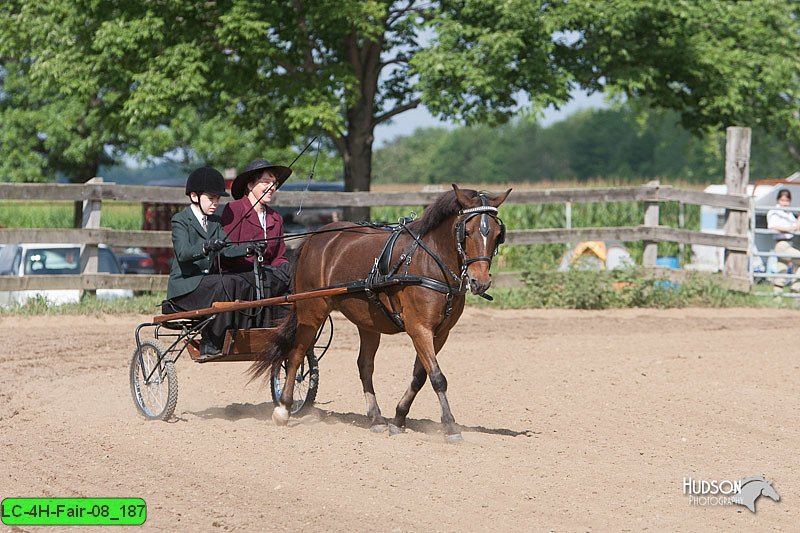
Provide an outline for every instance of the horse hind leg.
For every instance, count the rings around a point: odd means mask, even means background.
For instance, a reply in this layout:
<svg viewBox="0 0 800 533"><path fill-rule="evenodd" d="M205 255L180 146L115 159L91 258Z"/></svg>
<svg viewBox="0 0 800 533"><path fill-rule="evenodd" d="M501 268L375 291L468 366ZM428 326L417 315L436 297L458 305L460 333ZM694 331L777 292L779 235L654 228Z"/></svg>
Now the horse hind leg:
<svg viewBox="0 0 800 533"><path fill-rule="evenodd" d="M363 390L365 397L367 412L371 425L370 429L374 432L382 432L386 430L388 426L387 420L383 417L376 398L373 383L373 379L375 355L379 346L381 338L381 334L377 332L367 330L362 328L358 328L360 339L360 346L358 360L359 375L362 382Z"/></svg>
<svg viewBox="0 0 800 533"><path fill-rule="evenodd" d="M322 299L298 302L294 305L297 316L297 329L295 335L295 342L290 354L286 361L286 383L279 399L279 404L273 409L272 420L276 425L283 426L287 424L289 419L294 396L294 389L297 372L305 356L307 349L313 345L317 332L331 310L329 304Z"/></svg>

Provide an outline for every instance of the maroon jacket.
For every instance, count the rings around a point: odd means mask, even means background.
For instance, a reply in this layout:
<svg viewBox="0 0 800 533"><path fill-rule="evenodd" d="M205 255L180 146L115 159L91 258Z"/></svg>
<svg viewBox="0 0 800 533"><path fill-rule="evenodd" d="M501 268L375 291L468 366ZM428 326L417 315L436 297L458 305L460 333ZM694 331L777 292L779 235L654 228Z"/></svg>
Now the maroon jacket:
<svg viewBox="0 0 800 533"><path fill-rule="evenodd" d="M264 232L255 209L251 209L249 197L245 196L237 200L232 201L225 205L221 218L222 225L228 235L231 242L238 242L251 240L264 239ZM264 259L264 264L276 267L288 262L284 239L269 240ZM284 229L282 217L274 210L267 205L266 222L266 233L268 238L277 237L283 237ZM224 265L227 270L238 272L253 270L253 257L243 257L233 259L226 258ZM243 216L245 216L244 220L240 223Z"/></svg>

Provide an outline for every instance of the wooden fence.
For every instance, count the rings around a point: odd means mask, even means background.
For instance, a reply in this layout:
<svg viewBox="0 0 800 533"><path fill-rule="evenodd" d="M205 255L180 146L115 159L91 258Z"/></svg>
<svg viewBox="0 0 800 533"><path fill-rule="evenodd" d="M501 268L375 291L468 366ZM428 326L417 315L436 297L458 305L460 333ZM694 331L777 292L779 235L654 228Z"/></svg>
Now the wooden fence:
<svg viewBox="0 0 800 533"><path fill-rule="evenodd" d="M183 188L129 186L105 183L98 179L85 184L18 184L0 183L0 198L13 200L84 201L83 227L79 229L0 229L0 243L42 242L55 243L77 243L82 245L80 276L0 276L0 290L55 289L93 290L107 288L123 288L137 290L165 290L167 275L123 275L97 274L96 248L101 242L111 246L171 247L170 231L134 231L100 228L103 201L119 201L161 203L186 203ZM511 246L579 242L588 240L645 241L643 263L645 267L655 267L657 241L670 241L682 244L718 246L731 253L746 254L749 246L747 231L720 235L667 227L659 225L659 205L664 202L678 202L690 205L705 205L724 208L730 213L749 219L750 198L743 194L715 194L674 188L653 182L642 186L610 188L515 190L506 201L510 204L565 204L568 213L573 203L644 202L645 214L642 225L629 227L595 227L518 230L509 227L505 244ZM283 192L274 199L274 206L305 206L336 207L354 206L363 207L429 205L441 192L382 193L372 192ZM741 289L749 288L746 270L732 270L727 272L731 287ZM496 285L514 286L516 276L512 273L495 275Z"/></svg>

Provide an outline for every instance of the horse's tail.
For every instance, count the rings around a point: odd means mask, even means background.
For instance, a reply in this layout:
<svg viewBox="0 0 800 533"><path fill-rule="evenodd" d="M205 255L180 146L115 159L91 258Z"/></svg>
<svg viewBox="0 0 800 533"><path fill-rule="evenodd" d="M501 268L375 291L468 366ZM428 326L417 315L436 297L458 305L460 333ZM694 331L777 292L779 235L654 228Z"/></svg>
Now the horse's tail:
<svg viewBox="0 0 800 533"><path fill-rule="evenodd" d="M296 309L292 305L291 312L280 321L277 327L277 331L275 336L272 340L259 355L250 368L249 371L252 381L265 374L284 362L289 358L295 343L295 336L297 328L297 314Z"/></svg>
<svg viewBox="0 0 800 533"><path fill-rule="evenodd" d="M297 314L295 306L292 306L291 311L278 323L276 335L264 350L258 354L258 358L251 366L249 371L252 381L272 370L273 368L287 360L294 346L297 323ZM295 276L299 263L298 259L307 240L305 240L294 250L290 264L290 292L294 293Z"/></svg>

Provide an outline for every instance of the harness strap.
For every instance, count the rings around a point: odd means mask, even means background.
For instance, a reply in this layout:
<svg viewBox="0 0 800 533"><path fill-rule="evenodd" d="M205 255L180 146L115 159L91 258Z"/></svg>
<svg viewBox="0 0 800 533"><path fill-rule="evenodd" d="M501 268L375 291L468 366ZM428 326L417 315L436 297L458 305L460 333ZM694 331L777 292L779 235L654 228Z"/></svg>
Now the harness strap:
<svg viewBox="0 0 800 533"><path fill-rule="evenodd" d="M457 282L459 283L459 292L463 289L460 277L453 272L441 259L438 255L434 252L421 240L421 236L416 236L411 231L405 228L419 246L428 253L428 254L436 262L446 279L448 274ZM450 287L449 283L446 284Z"/></svg>
<svg viewBox="0 0 800 533"><path fill-rule="evenodd" d="M405 326L401 316L398 312L392 299L387 295L391 311L386 307L375 290L382 280L392 277L396 271L396 267L389 271L389 263L396 242L402 231L402 226L393 230L391 234L386 241L379 256L375 258L372 269L364 281L364 291L367 296L401 331L405 330Z"/></svg>
<svg viewBox="0 0 800 533"><path fill-rule="evenodd" d="M348 292L363 291L369 300L375 304L401 331L405 330L404 322L391 297L387 295L389 308L380 300L379 293L391 287L402 286L420 286L446 295L445 318L452 315L454 296L466 293L467 289L464 283L464 273L469 264L479 261L493 262L489 256L466 257L458 239L456 243L457 249L462 258L462 276L457 275L422 239L422 235L417 235L407 227L405 220L401 220L396 227L369 225L374 228L390 229L391 233L387 238L368 275L362 280L340 284L330 285L321 290L340 288L347 288ZM422 248L434 261L442 272L444 281L424 276L408 275L412 257L418 248ZM481 232L488 235L488 226L487 215L496 218L497 208L486 205L486 198L480 197L484 205L462 210L459 214L467 217L458 223L463 225L473 216L481 216L482 227ZM408 250L400 255L396 261L389 266L395 245L403 231L409 234L413 242ZM405 262L404 274L398 273ZM454 280L458 285L451 285L450 279Z"/></svg>
<svg viewBox="0 0 800 533"><path fill-rule="evenodd" d="M410 285L421 286L443 294L463 294L467 290L454 291L452 287L438 280L424 276L406 275L399 275L376 282L371 285L371 291L379 290L400 285ZM321 289L315 290L326 290L340 288L344 288L348 289L348 293L361 291L366 289L366 280L358 280L360 281L329 285Z"/></svg>
<svg viewBox="0 0 800 533"><path fill-rule="evenodd" d="M493 259L492 257L486 256L476 256L464 260L464 265L468 265L475 262L485 261L491 263Z"/></svg>

